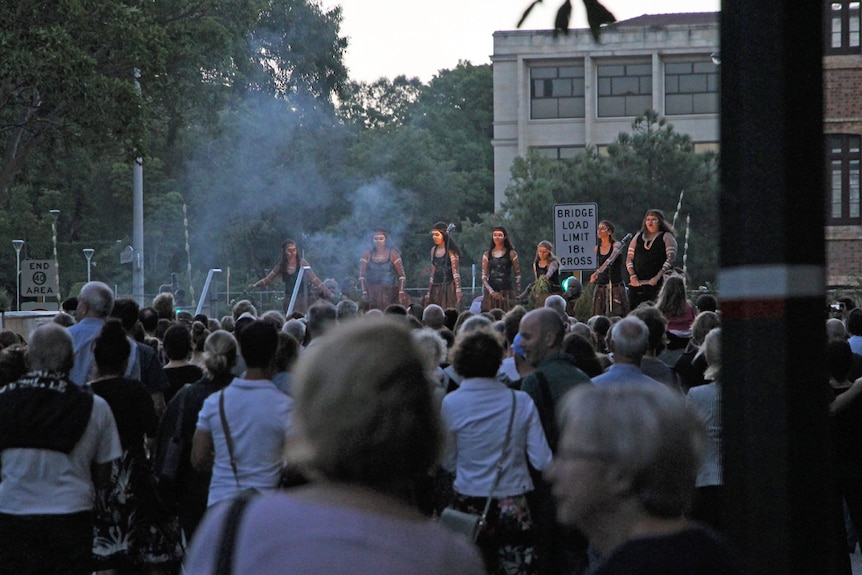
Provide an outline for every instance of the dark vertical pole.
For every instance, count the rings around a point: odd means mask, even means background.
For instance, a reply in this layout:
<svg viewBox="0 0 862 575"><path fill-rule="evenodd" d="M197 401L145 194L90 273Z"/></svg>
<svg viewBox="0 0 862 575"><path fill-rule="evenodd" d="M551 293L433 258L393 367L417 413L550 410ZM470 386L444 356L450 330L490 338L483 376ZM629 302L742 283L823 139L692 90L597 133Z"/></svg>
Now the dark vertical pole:
<svg viewBox="0 0 862 575"><path fill-rule="evenodd" d="M725 480L729 495L728 514L731 537L749 561L750 573L769 574L849 573L848 556L838 533L840 518L831 493L824 369L824 164L822 122L821 2L788 0L726 0L721 7L721 125L722 189L720 204L722 225L720 282L724 329L723 381L725 429Z"/></svg>

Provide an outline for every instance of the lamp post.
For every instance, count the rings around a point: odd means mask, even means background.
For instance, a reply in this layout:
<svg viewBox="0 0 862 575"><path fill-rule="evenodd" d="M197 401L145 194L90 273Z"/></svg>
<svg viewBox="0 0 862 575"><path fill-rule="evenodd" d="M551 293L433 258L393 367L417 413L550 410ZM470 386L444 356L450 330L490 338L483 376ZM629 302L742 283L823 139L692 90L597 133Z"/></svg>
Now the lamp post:
<svg viewBox="0 0 862 575"><path fill-rule="evenodd" d="M82 250L87 260L87 282L89 283L91 280L91 259L94 253L94 249L90 248L85 248Z"/></svg>
<svg viewBox="0 0 862 575"><path fill-rule="evenodd" d="M16 252L16 311L20 311L20 275L21 271L20 260L20 252L24 244L24 240L17 239L12 241L13 246Z"/></svg>
<svg viewBox="0 0 862 575"><path fill-rule="evenodd" d="M55 284L58 307L61 302L59 275L59 265L57 249L57 221L61 212L59 209L53 209L49 211L53 219L52 224L52 235L53 251L55 266Z"/></svg>

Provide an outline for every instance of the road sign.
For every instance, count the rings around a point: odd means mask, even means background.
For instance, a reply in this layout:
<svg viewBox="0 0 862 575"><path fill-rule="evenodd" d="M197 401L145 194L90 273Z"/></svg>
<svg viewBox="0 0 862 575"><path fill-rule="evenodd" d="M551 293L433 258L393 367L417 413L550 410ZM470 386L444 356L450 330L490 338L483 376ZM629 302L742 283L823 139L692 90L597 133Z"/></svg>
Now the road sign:
<svg viewBox="0 0 862 575"><path fill-rule="evenodd" d="M56 278L58 272L55 260L23 260L21 268L21 295L25 297L32 297L57 296Z"/></svg>
<svg viewBox="0 0 862 575"><path fill-rule="evenodd" d="M597 259L595 254L597 219L597 203L586 203L584 204L558 204L554 205L555 253L560 263L560 269L564 271L585 270L594 270L597 266Z"/></svg>

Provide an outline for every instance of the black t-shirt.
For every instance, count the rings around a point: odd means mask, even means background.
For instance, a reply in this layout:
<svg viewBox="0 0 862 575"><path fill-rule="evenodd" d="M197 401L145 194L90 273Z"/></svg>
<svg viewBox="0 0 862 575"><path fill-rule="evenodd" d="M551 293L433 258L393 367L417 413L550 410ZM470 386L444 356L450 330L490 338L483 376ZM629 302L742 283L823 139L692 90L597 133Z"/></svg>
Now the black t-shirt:
<svg viewBox="0 0 862 575"><path fill-rule="evenodd" d="M744 573L739 557L717 534L701 526L695 526L689 529L668 535L635 539L627 542L611 553L609 557L594 570L593 575L735 575Z"/></svg>

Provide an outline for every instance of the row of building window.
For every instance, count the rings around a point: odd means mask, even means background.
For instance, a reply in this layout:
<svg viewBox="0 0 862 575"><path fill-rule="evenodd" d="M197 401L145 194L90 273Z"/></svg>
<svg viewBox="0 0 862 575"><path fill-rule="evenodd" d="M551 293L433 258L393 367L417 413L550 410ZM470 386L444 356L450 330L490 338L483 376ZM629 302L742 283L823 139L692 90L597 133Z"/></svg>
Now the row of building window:
<svg viewBox="0 0 862 575"><path fill-rule="evenodd" d="M647 59L628 63L609 63L596 65L596 112L598 117L618 117L635 116L652 107L653 82L651 61ZM559 66L534 66L530 68L531 104L531 119L582 118L586 117L586 74L584 65L568 64ZM684 61L667 62L664 67L664 115L717 114L719 105L719 85L718 68L706 57Z"/></svg>

